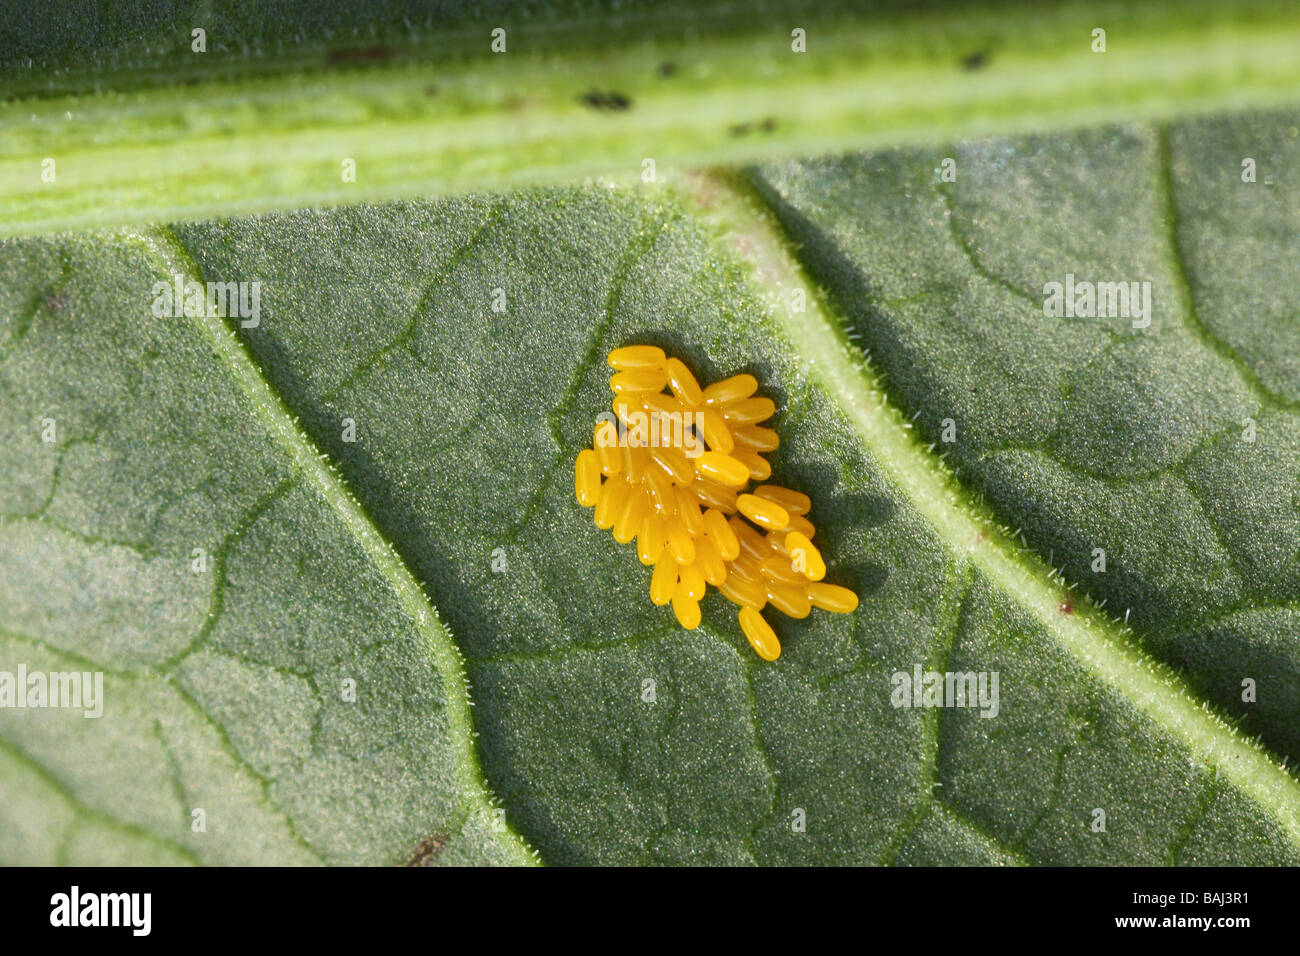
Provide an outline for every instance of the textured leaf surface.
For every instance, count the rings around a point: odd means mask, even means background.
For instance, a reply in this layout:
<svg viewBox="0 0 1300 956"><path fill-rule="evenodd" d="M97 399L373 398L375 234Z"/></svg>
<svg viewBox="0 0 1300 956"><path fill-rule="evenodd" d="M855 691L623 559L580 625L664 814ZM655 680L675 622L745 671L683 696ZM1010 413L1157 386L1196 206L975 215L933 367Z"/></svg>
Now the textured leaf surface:
<svg viewBox="0 0 1300 956"><path fill-rule="evenodd" d="M764 169L757 178L824 282L923 437L940 443L942 419L956 422L960 440L942 445L966 483L1071 580L1130 620L1147 650L1185 672L1191 686L1294 762L1300 755L1300 308L1292 268L1300 247L1300 207L1283 179L1300 161L1296 117L1292 115L1209 121L1176 129L1126 128L1068 138L969 143L951 150L962 173L954 185L936 185L925 155L903 153ZM1151 281L1154 305L1150 328L1134 328L1128 317L1044 319L1042 286L1072 273L1078 281ZM1255 184L1241 182L1241 160L1250 155L1264 172ZM1261 684L1258 703L1240 700L1245 676ZM1094 547L1107 551L1106 573L1092 572Z"/></svg>
<svg viewBox="0 0 1300 956"><path fill-rule="evenodd" d="M1295 752L1297 519L1293 289L1268 279L1292 255L1298 204L1280 182L1240 193L1239 151L1279 170L1295 160L1290 117L961 145L956 188L934 185L938 153L894 153L756 170L751 183L699 176L656 191L595 187L285 215L0 245L5 546L0 553L0 668L105 669L107 706L98 722L60 711L0 711L5 861L515 861L529 858L517 831L547 862L1246 863L1300 861L1300 786L1276 763ZM573 502L570 462L608 401L604 352L640 340L682 354L705 381L749 369L779 403L776 477L809 493L834 579L863 596L856 614L776 623L786 651L775 666L757 661L739 634L731 606L712 593L701 629L685 633L647 599L649 573ZM1043 318L1040 286L1062 272L1154 281L1157 309L1151 329ZM229 336L218 320L153 318L150 287L170 275L263 283L261 325ZM1000 672L1001 713L892 707L890 674L915 667ZM1114 611L1132 608L1130 633L1059 584L1045 558ZM789 291L817 279L826 292L793 314ZM1203 708L1204 700L1241 719L1267 752ZM958 442L928 450L942 417L958 421ZM1106 576L1086 572L1095 540L1111 555ZM1240 705L1241 677L1260 680L1260 704ZM498 832L490 792L500 797L512 829ZM214 558L207 574L190 571L196 546ZM1257 442L1240 441L1242 416L1259 420ZM206 809L208 832L191 832L192 808ZM459 653L463 653L475 707L466 708ZM58 441L41 442L42 419L57 420ZM1022 526L1028 550L999 526Z"/></svg>

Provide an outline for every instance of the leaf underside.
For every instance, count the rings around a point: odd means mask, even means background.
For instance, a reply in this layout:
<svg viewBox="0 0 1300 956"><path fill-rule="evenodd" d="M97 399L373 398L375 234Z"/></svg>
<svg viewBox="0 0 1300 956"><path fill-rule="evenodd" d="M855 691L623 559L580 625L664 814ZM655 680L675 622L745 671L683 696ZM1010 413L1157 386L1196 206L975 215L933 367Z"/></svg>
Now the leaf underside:
<svg viewBox="0 0 1300 956"><path fill-rule="evenodd" d="M66 711L0 710L0 858L6 862L403 863L544 861L552 863L1300 863L1300 785L1276 765L1300 758L1300 296L1290 278L1300 236L1300 204L1286 180L1300 158L1295 115L1262 114L758 166L739 178L694 176L655 186L548 189L0 242L0 525L0 670L104 670L106 711L97 721ZM606 351L638 341L681 355L704 381L750 370L778 403L775 480L807 492L832 579L860 593L857 613L774 621L785 651L776 665L757 661L739 633L732 606L712 592L699 630L686 633L647 599L649 573L573 502L571 462L608 400ZM172 278L262 282L260 325L151 314L152 285ZM1076 278L1152 282L1153 321L1044 318L1042 284ZM891 706L891 673L924 669L1000 672L1001 712ZM788 309L793 285L813 292L811 314ZM941 156L957 158L957 182L936 181ZM1240 157L1257 159L1261 182L1241 183ZM1242 679L1258 682L1258 703L1241 702ZM776 268L758 268L752 250L774 250ZM1107 550L1107 572L1092 573L1093 548ZM878 419L864 394L889 399Z"/></svg>

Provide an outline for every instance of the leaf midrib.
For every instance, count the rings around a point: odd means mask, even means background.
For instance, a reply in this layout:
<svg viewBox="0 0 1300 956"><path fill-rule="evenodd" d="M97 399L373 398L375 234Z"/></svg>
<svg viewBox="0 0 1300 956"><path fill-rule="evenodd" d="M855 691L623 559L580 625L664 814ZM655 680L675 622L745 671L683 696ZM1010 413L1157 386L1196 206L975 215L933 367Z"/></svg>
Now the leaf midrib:
<svg viewBox="0 0 1300 956"><path fill-rule="evenodd" d="M523 29L504 56L489 53L483 32L473 55L462 39L432 31L405 56L343 70L327 61L335 42L286 54L283 70L265 74L256 60L241 74L229 58L193 58L187 49L145 52L91 73L68 73L39 82L0 69L0 235L22 235L101 226L508 188L601 175L637 177L642 156L686 167L973 137L1291 103L1300 95L1300 68L1293 54L1300 27L1266 0L1224 6L1208 0L1179 0L1156 13L1139 4L1072 2L1053 7L939 5L935 10L819 19L820 11L805 11L810 45L806 56L790 51L789 24L739 11L719 19L717 31L675 38L627 25L625 34L599 15L559 47ZM152 54L178 69L182 83L139 86ZM585 104L582 90L619 91L627 105L617 110ZM1112 31L1111 51L1093 55L1087 30L1100 20ZM57 182L39 180L44 159L57 158ZM344 157L356 160L358 177L344 183L339 164ZM709 4L682 4L696 23ZM655 24L673 24L673 10L653 14ZM536 26L520 15L510 28Z"/></svg>
<svg viewBox="0 0 1300 956"><path fill-rule="evenodd" d="M1037 554L1016 544L986 506L970 497L943 461L930 453L890 399L874 369L852 346L827 296L794 255L792 241L775 221L775 215L749 182L736 173L716 172L706 174L682 195L730 246L730 252L750 266L774 316L793 343L796 359L811 380L819 381L829 399L840 408L887 478L929 524L956 561L967 561L1031 615L1071 657L1191 751L1211 761L1227 779L1249 795L1275 818L1293 844L1300 848L1300 784L1260 743L1246 738L1206 702L1199 699L1170 668L1141 650L1127 636L1133 633L1089 601L1073 594ZM795 316L774 294L775 287L807 289L806 311ZM695 188L713 192L707 204L696 197ZM1062 615L1058 607L1068 599L1075 613Z"/></svg>

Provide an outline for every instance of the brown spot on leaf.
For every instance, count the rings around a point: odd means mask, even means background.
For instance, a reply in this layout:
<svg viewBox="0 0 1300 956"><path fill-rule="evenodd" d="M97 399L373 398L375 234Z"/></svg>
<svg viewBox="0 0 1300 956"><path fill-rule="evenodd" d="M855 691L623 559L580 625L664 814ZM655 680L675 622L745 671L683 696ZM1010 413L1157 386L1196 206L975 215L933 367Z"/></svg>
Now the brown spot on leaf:
<svg viewBox="0 0 1300 956"><path fill-rule="evenodd" d="M981 69L988 64L989 54L985 51L975 51L965 56L961 61L964 69L968 71L976 71Z"/></svg>
<svg viewBox="0 0 1300 956"><path fill-rule="evenodd" d="M449 838L447 832L439 832L425 838L417 845L412 855L403 865L409 867L429 866L446 845Z"/></svg>
<svg viewBox="0 0 1300 956"><path fill-rule="evenodd" d="M608 111L615 112L628 110L631 106L631 99L621 93L601 91L594 88L578 97L579 101L590 108L600 111Z"/></svg>

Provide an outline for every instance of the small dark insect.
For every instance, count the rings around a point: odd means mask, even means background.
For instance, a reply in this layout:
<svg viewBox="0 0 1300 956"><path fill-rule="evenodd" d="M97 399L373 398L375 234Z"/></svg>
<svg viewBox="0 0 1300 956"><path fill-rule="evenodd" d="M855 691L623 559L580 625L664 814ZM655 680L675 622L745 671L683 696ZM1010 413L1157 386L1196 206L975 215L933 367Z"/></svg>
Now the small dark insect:
<svg viewBox="0 0 1300 956"><path fill-rule="evenodd" d="M656 72L662 77L669 77L674 75L677 69L676 64L670 61L665 61L657 67Z"/></svg>
<svg viewBox="0 0 1300 956"><path fill-rule="evenodd" d="M417 867L425 865L441 851L448 841L448 834L440 832L427 837L418 844L414 852L404 865L408 867Z"/></svg>
<svg viewBox="0 0 1300 956"><path fill-rule="evenodd" d="M626 96L617 92L604 92L594 88L579 97L579 101L593 109L613 111L625 111L631 107L631 100Z"/></svg>
<svg viewBox="0 0 1300 956"><path fill-rule="evenodd" d="M988 53L984 51L976 51L969 54L962 59L962 64L963 68L969 71L975 71L981 69L987 65L989 57Z"/></svg>
<svg viewBox="0 0 1300 956"><path fill-rule="evenodd" d="M775 118L768 117L754 123L739 123L728 127L728 133L733 137L743 137L756 130L766 133L770 133L775 129L776 123Z"/></svg>
<svg viewBox="0 0 1300 956"><path fill-rule="evenodd" d="M331 51L325 61L330 65L336 65L375 62L389 59L396 55L397 51L394 47L375 45L374 46L340 49Z"/></svg>
<svg viewBox="0 0 1300 956"><path fill-rule="evenodd" d="M1063 614L1068 615L1073 615L1074 610L1071 604L1067 602L1060 602L1058 605L1058 611Z"/></svg>

